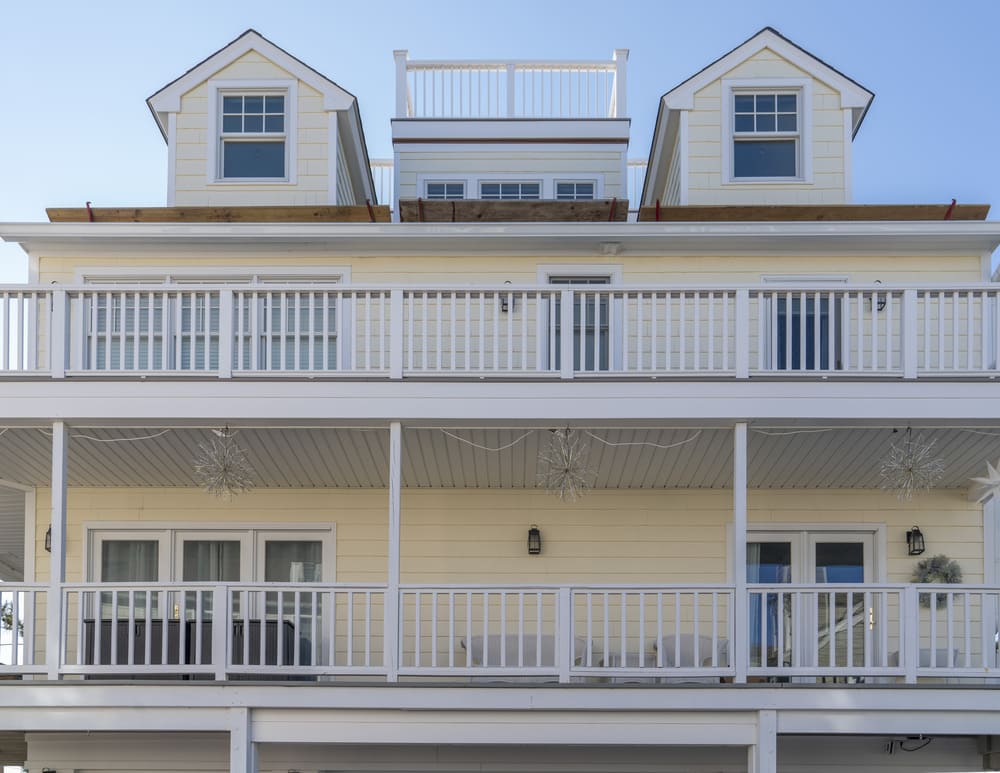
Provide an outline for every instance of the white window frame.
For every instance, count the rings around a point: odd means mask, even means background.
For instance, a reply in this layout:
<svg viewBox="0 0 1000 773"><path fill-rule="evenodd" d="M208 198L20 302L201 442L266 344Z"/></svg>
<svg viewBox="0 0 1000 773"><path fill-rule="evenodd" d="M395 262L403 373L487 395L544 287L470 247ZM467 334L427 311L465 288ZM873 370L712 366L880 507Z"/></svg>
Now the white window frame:
<svg viewBox="0 0 1000 773"><path fill-rule="evenodd" d="M552 187L552 199L559 201L592 201L598 199L598 182L594 179L584 179L554 179ZM568 184L576 186L583 184L589 184L593 186L593 195L588 198L581 198L575 195L576 190L574 186L574 195L572 198L560 199L558 196L558 186L561 184Z"/></svg>
<svg viewBox="0 0 1000 773"><path fill-rule="evenodd" d="M184 539L241 540L241 583L262 584L264 545L269 541L294 541L309 540L322 542L322 582L333 583L336 577L336 523L309 523L291 524L269 523L221 523L195 524L187 522L137 524L133 522L95 522L84 524L84 575L88 582L100 582L101 562L101 544L107 540L142 540L159 542L159 582L181 582L182 568L182 555L181 544Z"/></svg>
<svg viewBox="0 0 1000 773"><path fill-rule="evenodd" d="M207 144L207 181L213 185L273 185L285 186L297 183L297 91L298 81L293 79L253 80L214 80L208 80L208 121L210 133ZM286 108L284 137L285 149L285 178L225 178L222 174L222 96L247 94L284 95ZM272 135L260 135L266 138Z"/></svg>
<svg viewBox="0 0 1000 773"><path fill-rule="evenodd" d="M605 180L603 175L569 176L565 174L540 174L526 178L524 174L506 173L490 173L485 177L485 172L475 173L444 177L439 174L418 174L416 181L416 195L426 199L427 183L463 183L465 188L465 200L482 200L479 196L481 183L508 183L513 182L540 183L540 199L525 199L530 201L543 200L555 200L556 182L588 182L594 184L594 201L606 198L605 189ZM495 201L498 199L487 199L487 201Z"/></svg>
<svg viewBox="0 0 1000 773"><path fill-rule="evenodd" d="M479 200L488 201L540 201L545 200L545 193L543 180L539 179L505 179L491 178L478 179L478 196ZM504 198L502 188L505 185L516 185L521 186L528 185L538 185L538 197L522 198L520 186L518 189L519 194L517 198ZM484 185L497 185L501 186L500 196L496 197L484 198L482 191Z"/></svg>
<svg viewBox="0 0 1000 773"><path fill-rule="evenodd" d="M812 80L808 78L742 79L724 79L722 80L721 151L722 185L787 184L811 184L813 180L812 121L813 108ZM734 177L734 159L733 148L737 138L734 128L734 117L733 104L734 96L742 92L749 93L796 93L798 97L799 124L796 145L796 177ZM748 139L761 138L783 138L787 135L777 133L771 134L741 133L741 137Z"/></svg>
<svg viewBox="0 0 1000 773"><path fill-rule="evenodd" d="M466 200L468 188L467 181L463 179L429 179L423 181L423 186L422 188L425 199L431 201L445 201ZM445 197L431 197L428 190L430 185L462 185L462 195L456 199L445 195Z"/></svg>

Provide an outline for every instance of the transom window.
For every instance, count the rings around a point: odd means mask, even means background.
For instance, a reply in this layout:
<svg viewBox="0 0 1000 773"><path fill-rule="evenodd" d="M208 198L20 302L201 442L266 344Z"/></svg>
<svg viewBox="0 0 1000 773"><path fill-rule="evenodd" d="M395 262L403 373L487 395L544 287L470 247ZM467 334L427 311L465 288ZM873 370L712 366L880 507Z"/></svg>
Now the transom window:
<svg viewBox="0 0 1000 773"><path fill-rule="evenodd" d="M487 200L536 200L541 198L541 184L537 182L482 182L480 186L480 198Z"/></svg>
<svg viewBox="0 0 1000 773"><path fill-rule="evenodd" d="M426 198L430 200L461 200L465 198L465 182L430 182L426 183Z"/></svg>
<svg viewBox="0 0 1000 773"><path fill-rule="evenodd" d="M284 94L255 93L251 94L222 94L220 147L221 169L221 179L283 179L287 178L286 131L286 98Z"/></svg>
<svg viewBox="0 0 1000 773"><path fill-rule="evenodd" d="M555 198L558 200L591 200L595 198L595 186L592 181L584 182L576 181L556 182L556 194Z"/></svg>
<svg viewBox="0 0 1000 773"><path fill-rule="evenodd" d="M795 92L768 91L764 92L736 92L732 93L733 178L794 178L800 176L799 148L800 138L799 94Z"/></svg>

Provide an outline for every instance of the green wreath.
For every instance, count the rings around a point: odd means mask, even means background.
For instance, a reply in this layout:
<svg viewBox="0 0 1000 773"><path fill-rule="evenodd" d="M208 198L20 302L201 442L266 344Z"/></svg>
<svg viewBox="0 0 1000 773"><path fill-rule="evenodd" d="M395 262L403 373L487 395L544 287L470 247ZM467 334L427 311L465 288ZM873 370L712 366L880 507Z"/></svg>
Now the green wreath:
<svg viewBox="0 0 1000 773"><path fill-rule="evenodd" d="M914 568L911 578L911 582L916 583L954 584L962 583L962 572L958 563L942 554L919 561ZM931 594L922 592L919 597L920 606L929 607ZM945 606L947 602L945 595L936 595L937 609Z"/></svg>

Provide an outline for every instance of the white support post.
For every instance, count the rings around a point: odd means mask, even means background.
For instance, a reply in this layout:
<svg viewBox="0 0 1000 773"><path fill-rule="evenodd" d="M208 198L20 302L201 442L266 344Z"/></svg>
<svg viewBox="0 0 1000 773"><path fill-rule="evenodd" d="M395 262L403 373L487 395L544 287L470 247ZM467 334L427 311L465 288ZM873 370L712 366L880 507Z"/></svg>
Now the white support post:
<svg viewBox="0 0 1000 773"><path fill-rule="evenodd" d="M508 63L506 67L507 112L507 117L511 118L515 117L516 107L516 72L514 64Z"/></svg>
<svg viewBox="0 0 1000 773"><path fill-rule="evenodd" d="M58 679L62 653L61 617L62 613L62 586L65 580L66 510L68 446L68 431L64 421L54 421L52 427L51 517L50 524L52 530L49 585L47 594L46 621L46 654L47 676L50 680Z"/></svg>
<svg viewBox="0 0 1000 773"><path fill-rule="evenodd" d="M615 63L615 108L614 113L608 116L611 118L627 118L627 88L626 69L629 53L629 49L615 49L613 56L613 60Z"/></svg>
<svg viewBox="0 0 1000 773"><path fill-rule="evenodd" d="M743 288L736 291L735 304L735 375L737 379L749 379L750 343L750 308L749 289Z"/></svg>
<svg viewBox="0 0 1000 773"><path fill-rule="evenodd" d="M734 527L733 532L733 545L734 555L732 561L735 590L735 644L733 652L736 683L745 683L747 679L747 670L749 666L749 642L747 574L747 448L748 426L746 422L737 422L734 427L733 514Z"/></svg>
<svg viewBox="0 0 1000 773"><path fill-rule="evenodd" d="M220 293L219 306L220 311L219 332L218 378L223 379L230 379L232 375L232 370L234 346L234 331L233 327L234 305L234 293L232 289L222 289Z"/></svg>
<svg viewBox="0 0 1000 773"><path fill-rule="evenodd" d="M390 291L389 347L390 379L399 380L403 378L404 349L404 301L403 290L397 288Z"/></svg>
<svg viewBox="0 0 1000 773"><path fill-rule="evenodd" d="M401 507L401 423L393 420L389 427L389 498L387 587L384 607L385 613L383 649L388 682L397 682L401 653L400 628L400 561Z"/></svg>
<svg viewBox="0 0 1000 773"><path fill-rule="evenodd" d="M776 745L777 729L776 710L763 710L758 712L757 725L757 742L748 749L748 773L776 773L777 764L776 759Z"/></svg>
<svg viewBox="0 0 1000 773"><path fill-rule="evenodd" d="M256 747L253 741L251 709L244 707L230 709L231 715L230 738L230 762L229 769L230 773L257 773Z"/></svg>
<svg viewBox="0 0 1000 773"><path fill-rule="evenodd" d="M226 680L229 657L228 645L229 639L228 632L232 630L232 607L229 601L229 586L216 586L213 591L211 647L213 663L215 670L215 679L221 682Z"/></svg>
<svg viewBox="0 0 1000 773"><path fill-rule="evenodd" d="M919 604L919 597L916 586L911 583L906 586L903 593L903 620L902 633L903 641L900 649L903 660L905 684L917 684L917 670L919 665L920 645ZM930 648L931 653L936 652L932 644Z"/></svg>
<svg viewBox="0 0 1000 773"><path fill-rule="evenodd" d="M68 296L65 290L54 290L51 297L52 309L51 307L49 338L50 362L50 373L53 378L60 379L65 377L66 359L68 332Z"/></svg>
<svg viewBox="0 0 1000 773"><path fill-rule="evenodd" d="M407 66L408 50L394 50L393 54L395 62L396 76L396 118L404 118L408 117L408 99Z"/></svg>
<svg viewBox="0 0 1000 773"><path fill-rule="evenodd" d="M576 353L574 349L574 321L573 316L574 290L561 290L560 296L560 379L574 379L574 361ZM585 323L583 305L581 300L581 325Z"/></svg>
<svg viewBox="0 0 1000 773"><path fill-rule="evenodd" d="M903 290L903 296L901 342L901 354L903 374L904 379L917 379L918 348L917 344L918 328L918 301L917 290L913 289Z"/></svg>
<svg viewBox="0 0 1000 773"><path fill-rule="evenodd" d="M558 655L559 683L570 683L571 670L575 656L575 643L572 628L572 613L571 592L569 587L561 587L558 592L557 627L557 634L556 638Z"/></svg>

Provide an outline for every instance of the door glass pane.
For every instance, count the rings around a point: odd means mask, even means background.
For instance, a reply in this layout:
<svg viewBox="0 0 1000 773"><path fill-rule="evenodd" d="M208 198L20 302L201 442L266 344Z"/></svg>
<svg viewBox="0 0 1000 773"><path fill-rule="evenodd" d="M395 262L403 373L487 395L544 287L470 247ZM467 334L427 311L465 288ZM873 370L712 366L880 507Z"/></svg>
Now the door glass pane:
<svg viewBox="0 0 1000 773"><path fill-rule="evenodd" d="M101 582L156 583L159 579L159 542L155 540L104 540L101 544ZM129 619L129 591L103 591L99 593L100 617L105 620L115 617L120 620ZM138 590L133 595L134 615L136 619L159 616L161 593Z"/></svg>
<svg viewBox="0 0 1000 773"><path fill-rule="evenodd" d="M240 578L240 542L235 540L230 541L210 540L186 540L183 546L183 561L182 578L184 582L238 582Z"/></svg>
<svg viewBox="0 0 1000 773"><path fill-rule="evenodd" d="M271 540L265 544L265 582L319 582L322 578L322 543L318 541L285 541Z"/></svg>
<svg viewBox="0 0 1000 773"><path fill-rule="evenodd" d="M864 649L865 627L871 621L864 607L863 594L846 591L818 593L816 622L818 666L836 666L859 665L864 663ZM864 542L817 542L815 546L815 580L819 583L864 583Z"/></svg>
<svg viewBox="0 0 1000 773"><path fill-rule="evenodd" d="M780 663L789 664L791 655L791 597L787 594L781 597L775 593L751 593L749 612L750 662L752 666L776 665ZM792 558L792 542L747 542L747 579L748 583L782 584L791 582Z"/></svg>

